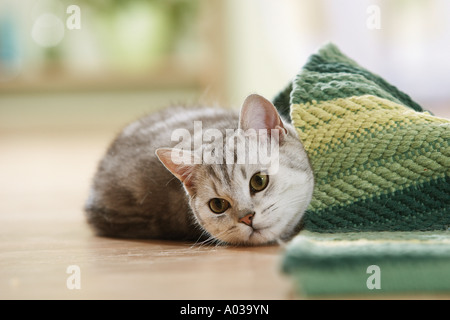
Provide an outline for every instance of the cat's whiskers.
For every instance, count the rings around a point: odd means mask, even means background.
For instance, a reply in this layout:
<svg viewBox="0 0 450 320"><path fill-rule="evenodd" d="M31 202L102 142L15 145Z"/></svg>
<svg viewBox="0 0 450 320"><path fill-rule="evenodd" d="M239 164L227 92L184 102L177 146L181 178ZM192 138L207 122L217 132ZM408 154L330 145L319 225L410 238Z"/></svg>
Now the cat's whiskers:
<svg viewBox="0 0 450 320"><path fill-rule="evenodd" d="M167 187L173 180L177 180L177 179L175 176L173 177L167 181L166 186Z"/></svg>
<svg viewBox="0 0 450 320"><path fill-rule="evenodd" d="M193 249L195 247L202 247L202 246L210 244L210 243L207 242L211 242L215 240L216 239L212 236L211 235L206 239L200 242L198 241L204 236L202 235L208 234L204 229L201 234L194 244L189 248Z"/></svg>
<svg viewBox="0 0 450 320"><path fill-rule="evenodd" d="M140 205L142 205L148 196L149 195L153 192L149 191L145 194L145 195L140 202Z"/></svg>
<svg viewBox="0 0 450 320"><path fill-rule="evenodd" d="M220 239L225 239L230 235L234 233L235 233L235 228L232 227L228 229L220 232L214 236L212 236L208 239L203 242L209 240L211 241L211 245L215 244L215 247L222 246L227 245L225 246L230 246L230 241L222 240Z"/></svg>
<svg viewBox="0 0 450 320"><path fill-rule="evenodd" d="M229 230L224 230L226 231L223 231L216 236L213 236L211 235L206 239L200 242L198 242L198 240L190 247L193 248L196 246L202 247L203 246L208 245L212 245L216 242L216 246L225 244L223 241L215 237L219 236L219 237L226 233ZM207 234L208 233L204 230L199 238L199 239L205 234Z"/></svg>
<svg viewBox="0 0 450 320"><path fill-rule="evenodd" d="M234 229L236 228L230 228L221 232L216 235L216 247L226 245L228 246L230 242L222 240L219 238L225 238L231 234L234 233Z"/></svg>

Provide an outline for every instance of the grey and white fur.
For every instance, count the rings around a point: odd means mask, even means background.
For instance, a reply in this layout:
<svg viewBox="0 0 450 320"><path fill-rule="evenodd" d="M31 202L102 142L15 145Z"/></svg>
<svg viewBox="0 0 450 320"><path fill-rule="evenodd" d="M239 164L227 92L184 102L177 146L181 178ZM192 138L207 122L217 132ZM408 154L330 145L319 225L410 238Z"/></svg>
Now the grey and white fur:
<svg viewBox="0 0 450 320"><path fill-rule="evenodd" d="M240 112L217 108L195 108L173 107L142 118L130 124L116 137L99 164L85 208L88 222L98 235L115 237L181 240L210 240L222 243L241 245L257 245L289 240L301 227L301 220L312 196L314 182L312 170L308 157L293 127L281 119L272 103L259 95L250 95L243 103ZM240 135L248 129L266 129L275 132L279 147L278 169L274 175L258 164L240 163L209 164L181 163L173 158L173 147L180 147L180 141L172 141L171 136L175 129L184 128L194 136L194 121L201 121L203 130L214 128L225 134L226 129L235 129L235 135ZM260 172L266 174L264 189L256 192L251 183ZM216 213L211 208L212 198L227 204L224 212ZM224 149L223 156L238 149ZM201 149L208 149L208 142L203 141ZM247 138L248 144L257 143Z"/></svg>

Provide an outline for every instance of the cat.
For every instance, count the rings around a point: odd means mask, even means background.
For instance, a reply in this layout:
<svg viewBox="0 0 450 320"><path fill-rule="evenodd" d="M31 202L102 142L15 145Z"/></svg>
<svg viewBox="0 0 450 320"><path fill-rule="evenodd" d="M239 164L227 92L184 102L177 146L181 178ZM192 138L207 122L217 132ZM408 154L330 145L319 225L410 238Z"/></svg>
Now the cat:
<svg viewBox="0 0 450 320"><path fill-rule="evenodd" d="M301 219L310 202L314 186L313 172L307 155L292 125L281 118L273 104L260 95L252 94L245 99L240 111L216 108L195 108L173 107L148 115L126 126L109 147L98 167L85 208L88 222L98 235L113 237L200 241L215 241L222 244L243 245L260 245L288 241L301 229ZM238 162L239 152L247 154L252 150L259 150L261 141L270 141L276 142L276 161L266 164L251 162L247 158ZM202 130L214 129L217 134L233 133L225 139L214 139L215 142L243 141L247 144L245 149L238 149L239 143L224 143L223 147L210 141L205 142L204 137L195 132L195 124L201 124ZM190 134L193 139L173 139L174 132L181 129ZM209 150L210 161L202 161L202 151ZM196 143L200 145L199 151L194 148Z"/></svg>

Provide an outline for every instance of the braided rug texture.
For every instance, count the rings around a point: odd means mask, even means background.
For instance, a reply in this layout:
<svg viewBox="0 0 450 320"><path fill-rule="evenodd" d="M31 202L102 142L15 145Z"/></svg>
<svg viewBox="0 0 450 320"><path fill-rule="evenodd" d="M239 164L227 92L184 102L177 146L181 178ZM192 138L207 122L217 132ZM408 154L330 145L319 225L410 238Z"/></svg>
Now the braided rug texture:
<svg viewBox="0 0 450 320"><path fill-rule="evenodd" d="M305 229L317 232L447 230L450 226L450 120L436 117L425 111L407 95L378 76L363 68L339 51L335 45L329 43L313 55L292 83L274 99L274 104L282 115L291 120L310 158L316 182L313 198L304 218Z"/></svg>

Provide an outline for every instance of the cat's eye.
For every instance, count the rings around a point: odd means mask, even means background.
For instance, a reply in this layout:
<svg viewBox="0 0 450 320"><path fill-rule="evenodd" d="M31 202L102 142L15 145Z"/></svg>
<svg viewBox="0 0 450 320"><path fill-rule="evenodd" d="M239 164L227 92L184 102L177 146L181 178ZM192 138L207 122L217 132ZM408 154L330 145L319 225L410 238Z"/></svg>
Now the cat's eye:
<svg viewBox="0 0 450 320"><path fill-rule="evenodd" d="M227 200L219 198L214 198L209 201L209 206L212 212L216 214L220 214L224 212L230 207L230 203Z"/></svg>
<svg viewBox="0 0 450 320"><path fill-rule="evenodd" d="M259 192L263 190L267 187L269 180L269 176L262 173L255 173L250 180L250 189L252 193L254 193Z"/></svg>

